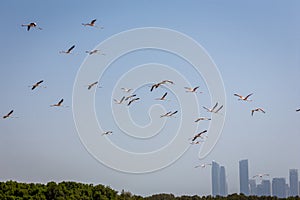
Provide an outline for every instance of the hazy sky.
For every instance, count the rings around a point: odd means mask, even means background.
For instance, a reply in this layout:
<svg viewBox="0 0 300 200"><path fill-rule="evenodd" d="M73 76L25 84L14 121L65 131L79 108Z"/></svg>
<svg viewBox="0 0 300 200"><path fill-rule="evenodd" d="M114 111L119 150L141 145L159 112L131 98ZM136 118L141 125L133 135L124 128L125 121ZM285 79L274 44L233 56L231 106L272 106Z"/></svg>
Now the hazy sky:
<svg viewBox="0 0 300 200"><path fill-rule="evenodd" d="M273 177L288 177L288 169L293 168L300 169L300 162L298 154L300 149L300 114L294 111L300 107L299 77L300 73L300 2L296 0L284 1L168 1L158 1L134 0L130 1L64 1L1 1L0 16L2 20L0 53L1 57L0 80L1 102L0 111L1 117L14 108L13 116L19 117L0 120L0 181L13 180L29 182L44 182L69 180L90 183L108 185L119 191L123 189L142 195L149 195L155 193L172 193L178 195L211 195L211 168L195 169L193 166L215 160L226 168L230 193L239 192L238 177L238 160L249 158L249 175L268 173ZM225 125L218 143L210 154L203 160L198 159L199 145L194 145L178 160L170 166L155 172L144 174L133 174L116 171L98 162L84 147L76 130L72 110L72 96L73 88L79 68L88 55L84 51L93 49L101 42L119 32L141 27L158 27L171 29L184 33L203 46L217 66L223 79L226 95L226 110ZM146 63L162 63L181 73L189 81L191 86L200 85L201 94L196 94L199 104L199 115L210 117L201 106L211 106L209 92L203 77L197 75L189 63L167 52L151 50L143 50L130 53L119 58L108 68L100 82L103 88L98 88L95 94L95 106L98 119L105 129L115 131L110 137L113 143L129 151L142 152L153 151L163 146L174 137L174 133L180 124L181 117L168 119L163 130L148 143L136 143L125 137L120 129L114 121L111 109L113 98L120 98L125 94L118 88L114 88L120 77L133 68ZM130 109L132 119L138 124L143 126L149 123L148 109L155 103L154 99L170 89L162 88L152 93L148 92L149 88L147 84L135 92L143 98ZM169 92L170 102L160 104L167 110L181 109L175 95ZM237 93L245 95L253 92L252 102L241 102L232 94ZM20 25L35 21L43 30L33 29L29 31ZM256 113L252 118L250 110L260 105L266 110L266 114ZM97 19L96 24L105 28L84 27L80 24L89 22L93 19ZM32 92L29 86L43 79L45 88L38 88ZM67 108L53 108L48 106L58 102L62 97ZM74 54L64 55L58 51L65 50L75 44ZM207 129L209 122L203 122L198 126L199 131ZM119 92L117 96L111 94L113 89ZM105 56L109 56L109 49L104 49ZM103 154L111 154L104 147ZM178 85L172 87L182 88L187 85ZM93 82L94 80L87 80L86 84Z"/></svg>

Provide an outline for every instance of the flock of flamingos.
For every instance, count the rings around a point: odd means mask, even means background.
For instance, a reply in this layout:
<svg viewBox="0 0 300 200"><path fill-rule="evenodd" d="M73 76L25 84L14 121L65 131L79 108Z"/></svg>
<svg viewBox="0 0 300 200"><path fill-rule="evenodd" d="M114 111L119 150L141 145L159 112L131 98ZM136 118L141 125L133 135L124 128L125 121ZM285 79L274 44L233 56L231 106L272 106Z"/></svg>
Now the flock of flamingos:
<svg viewBox="0 0 300 200"><path fill-rule="evenodd" d="M128 107L141 99L134 94L130 93L134 91L132 88L120 88L126 93L128 93L128 96L124 96L119 100L113 99L116 104L126 104ZM198 144L203 141L197 139L203 139L203 137L208 137L203 135L203 134L207 133L207 130L204 130L190 138L191 144ZM170 80L163 80L163 81L156 83L152 85L150 90L151 92L160 87L167 84L174 84L174 82ZM202 107L208 112L217 114L223 107L223 105L219 106L217 101L212 108ZM38 26L36 22L32 22L28 24L22 24L21 26L27 28L27 32L34 28L39 29L37 30L42 30L42 28ZM253 93L246 95L248 96L243 96L239 94L235 93L234 96L238 97L238 100L248 102L253 101L249 99L253 94ZM83 26L87 26L92 27L103 29L103 27L96 26L96 18L89 23L82 23ZM161 115L160 118L167 117L171 117L177 114L179 112L177 111L170 111ZM39 87L42 87L43 80L41 80L30 86L32 91ZM253 116L255 112L266 113L265 109L258 107L251 110L251 115ZM188 87L183 88L188 92L193 93L197 93L199 86L197 86L192 88ZM10 110L8 113L3 116L3 119L12 118L18 118L13 115L14 110ZM75 44L65 51L59 51L59 53L66 54L71 54L73 49L75 48ZM52 107L62 107L64 99L60 99L57 103L50 105ZM163 101L167 100L166 97L169 94L166 91L161 97L154 99L156 100ZM87 89L90 90L98 85L98 81L97 81L87 85ZM101 51L96 49L95 49L90 51L86 51L84 52L90 55L97 54ZM199 117L194 121L197 122L211 120L211 118L203 117ZM212 164L211 163L206 163L194 167L196 168L200 167L203 168L207 166ZM253 176L253 179L257 177L261 178L264 176L269 176L269 174L260 174ZM107 131L101 134L103 135L107 135L112 133L112 131ZM300 108L295 110L300 113ZM100 53L104 56L106 54Z"/></svg>

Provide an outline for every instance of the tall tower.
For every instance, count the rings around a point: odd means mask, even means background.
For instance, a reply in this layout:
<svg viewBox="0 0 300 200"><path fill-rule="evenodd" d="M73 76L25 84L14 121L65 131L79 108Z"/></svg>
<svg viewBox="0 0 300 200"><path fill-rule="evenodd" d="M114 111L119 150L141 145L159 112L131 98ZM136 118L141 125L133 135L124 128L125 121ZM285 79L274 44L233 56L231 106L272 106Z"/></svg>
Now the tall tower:
<svg viewBox="0 0 300 200"><path fill-rule="evenodd" d="M222 166L220 168L220 190L219 192L221 196L227 196L228 194L227 188L227 184L226 175L225 168L226 167Z"/></svg>
<svg viewBox="0 0 300 200"><path fill-rule="evenodd" d="M299 193L298 188L299 190L298 175L298 170L296 169L290 169L289 172L289 178L290 192L290 196L297 196Z"/></svg>
<svg viewBox="0 0 300 200"><path fill-rule="evenodd" d="M257 195L257 189L256 180L254 179L250 179L249 182L249 194L252 195Z"/></svg>
<svg viewBox="0 0 300 200"><path fill-rule="evenodd" d="M270 180L262 180L261 184L262 186L263 191L262 195L265 196L271 196L271 184Z"/></svg>
<svg viewBox="0 0 300 200"><path fill-rule="evenodd" d="M285 178L273 178L272 181L272 195L277 197L280 198L286 198L286 182Z"/></svg>
<svg viewBox="0 0 300 200"><path fill-rule="evenodd" d="M213 161L212 162L212 195L215 196L220 195L220 166L217 162Z"/></svg>
<svg viewBox="0 0 300 200"><path fill-rule="evenodd" d="M243 160L239 161L239 171L240 187L240 193L242 193L247 196L249 195L249 181L248 164L248 160L246 159L247 160Z"/></svg>

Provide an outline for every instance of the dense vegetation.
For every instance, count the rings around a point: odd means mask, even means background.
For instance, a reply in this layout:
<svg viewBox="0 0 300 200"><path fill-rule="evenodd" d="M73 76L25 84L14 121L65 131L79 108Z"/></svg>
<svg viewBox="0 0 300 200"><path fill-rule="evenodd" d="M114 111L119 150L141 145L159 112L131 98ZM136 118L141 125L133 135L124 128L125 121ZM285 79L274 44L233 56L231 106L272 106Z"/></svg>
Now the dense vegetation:
<svg viewBox="0 0 300 200"><path fill-rule="evenodd" d="M156 194L148 197L144 197L133 195L129 192L124 191L124 190L120 193L106 186L100 185L85 184L73 182L62 182L60 183L50 182L46 184L20 183L13 181L9 181L5 182L0 182L0 200L67 200L196 200L221 199L244 200L248 199L253 200L263 199L272 200L278 199L274 197L259 197L253 196L247 197L243 195L233 194L226 197L214 197L208 196L204 197L194 196L186 196L176 197L172 194ZM287 198L290 199L300 199L300 198Z"/></svg>

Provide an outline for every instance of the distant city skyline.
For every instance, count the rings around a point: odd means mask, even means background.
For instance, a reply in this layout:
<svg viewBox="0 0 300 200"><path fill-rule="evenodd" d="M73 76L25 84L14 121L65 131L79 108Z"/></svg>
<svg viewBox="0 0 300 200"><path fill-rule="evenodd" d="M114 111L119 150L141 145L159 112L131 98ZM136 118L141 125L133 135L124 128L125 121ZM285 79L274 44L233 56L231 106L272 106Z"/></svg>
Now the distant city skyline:
<svg viewBox="0 0 300 200"><path fill-rule="evenodd" d="M300 187L300 183L298 175L298 169L289 169L289 177L288 182L285 177L272 177L268 174L259 174L249 178L249 164L248 159L244 159L239 161L239 169L240 191L235 193L243 194L247 196L251 195L256 196L275 196L281 198L283 198L295 196L299 196ZM212 181L212 196L218 196L216 195L224 196L228 195L227 187L228 189L226 174L224 166L220 166L216 161L212 161L211 175ZM270 178L266 179L265 180L265 176Z"/></svg>

